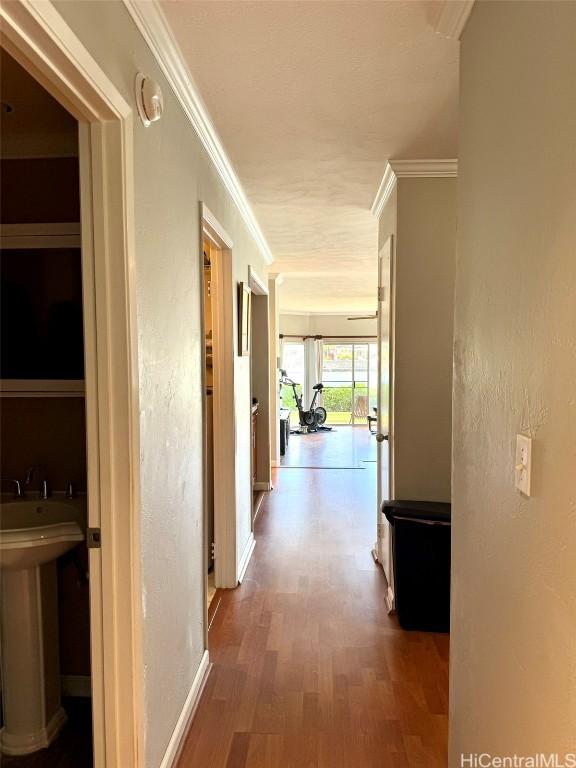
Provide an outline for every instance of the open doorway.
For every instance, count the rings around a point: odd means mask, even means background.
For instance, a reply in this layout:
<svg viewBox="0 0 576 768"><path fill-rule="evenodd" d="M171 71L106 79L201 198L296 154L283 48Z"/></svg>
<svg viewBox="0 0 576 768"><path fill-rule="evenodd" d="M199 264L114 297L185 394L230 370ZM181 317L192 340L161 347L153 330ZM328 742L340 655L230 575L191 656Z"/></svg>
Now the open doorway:
<svg viewBox="0 0 576 768"><path fill-rule="evenodd" d="M232 306L232 241L206 206L201 203L201 273L203 277L201 320L205 342L203 353L204 366L203 375L205 394L203 413L204 434L203 447L205 473L204 478L206 589L207 606L210 601L209 622L213 603L219 599L217 589L232 588L238 584L238 572L236 546L236 468L234 374L234 362L236 350Z"/></svg>
<svg viewBox="0 0 576 768"><path fill-rule="evenodd" d="M2 625L0 761L5 768L50 768L59 764L93 766L91 630L90 540L87 512L92 501L88 489L85 342L85 307L92 304L81 239L79 124L7 51L0 49L2 118L1 131L1 302L2 310L1 371L2 387L0 404L2 476L0 570L2 595L0 612Z"/></svg>
<svg viewBox="0 0 576 768"><path fill-rule="evenodd" d="M213 278L213 256L211 243L209 237L204 237L202 245L203 285L203 334L205 341L205 427L204 431L205 455L204 469L205 473L205 542L207 605L209 615L213 614L216 606L211 607L217 592L215 582L215 543L214 520L214 379L213 371L214 367L214 349L213 345L214 333L212 311L212 295L216 288L216 284Z"/></svg>
<svg viewBox="0 0 576 768"><path fill-rule="evenodd" d="M250 362L252 437L252 530L265 493L271 490L270 413L269 324L269 314L268 291L264 283L250 267L249 274L249 286L251 291L250 310Z"/></svg>
<svg viewBox="0 0 576 768"><path fill-rule="evenodd" d="M137 765L144 748L141 720L143 697L142 689L141 596L138 527L139 460L139 419L137 342L133 314L135 310L132 269L134 224L132 203L133 157L133 135L130 106L63 20L51 7L41 8L16 0L2 6L2 47L77 123L80 200L80 222L22 222L25 226L2 230L2 245L7 248L33 249L41 244L35 239L50 237L55 248L81 249L81 268L84 376L82 397L70 379L19 379L2 381L3 396L28 394L61 399L61 394L83 401L86 433L86 486L85 537L88 545L90 624L90 684L92 719L93 764L95 768ZM52 679L57 660L56 621L51 622L45 637L44 662L50 662ZM30 478L34 493L49 496L39 505L43 512L51 492L36 468ZM55 684L43 687L52 707L60 694L57 675ZM75 528L67 519L59 521L67 538ZM12 148L26 144L26 131L12 142ZM78 503L74 481L67 501ZM1 530L3 550L10 527ZM2 642L2 662L6 665L6 642ZM53 727L39 735L51 739ZM11 494L18 493L18 484L11 483ZM9 522L9 516L2 513L2 523ZM3 551L0 557L5 564L8 558ZM15 758L31 760L33 754ZM2 203L8 198L4 187ZM48 660L46 648L53 649ZM53 443L54 453L61 448Z"/></svg>

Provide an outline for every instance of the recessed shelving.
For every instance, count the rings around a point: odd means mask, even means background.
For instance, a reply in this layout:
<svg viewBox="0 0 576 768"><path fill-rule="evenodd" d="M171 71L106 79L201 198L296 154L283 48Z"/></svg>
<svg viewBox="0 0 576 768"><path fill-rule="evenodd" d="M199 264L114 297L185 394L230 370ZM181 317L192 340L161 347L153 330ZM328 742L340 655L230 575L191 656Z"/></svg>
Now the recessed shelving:
<svg viewBox="0 0 576 768"><path fill-rule="evenodd" d="M84 380L63 380L25 379L0 379L0 397L7 397L84 397L85 391L85 384Z"/></svg>

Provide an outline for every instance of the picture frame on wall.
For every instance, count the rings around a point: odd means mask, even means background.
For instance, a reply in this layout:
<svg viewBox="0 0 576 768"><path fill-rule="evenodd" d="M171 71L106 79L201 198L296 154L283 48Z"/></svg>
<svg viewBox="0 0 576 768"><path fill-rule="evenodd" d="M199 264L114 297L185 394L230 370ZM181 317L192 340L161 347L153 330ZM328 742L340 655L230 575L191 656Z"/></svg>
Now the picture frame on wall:
<svg viewBox="0 0 576 768"><path fill-rule="evenodd" d="M250 356L250 338L251 300L251 288L245 283L241 281L238 285L238 356Z"/></svg>

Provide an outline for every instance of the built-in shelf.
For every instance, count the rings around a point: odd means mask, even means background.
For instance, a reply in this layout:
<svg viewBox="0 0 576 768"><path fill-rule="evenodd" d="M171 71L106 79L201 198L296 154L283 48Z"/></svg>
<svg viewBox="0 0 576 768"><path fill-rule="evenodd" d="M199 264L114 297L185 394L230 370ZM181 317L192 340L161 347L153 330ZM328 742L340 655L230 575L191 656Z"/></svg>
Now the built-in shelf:
<svg viewBox="0 0 576 768"><path fill-rule="evenodd" d="M46 249L79 248L81 244L80 226L79 222L64 222L62 223L24 223L4 224L0 225L0 247L4 249Z"/></svg>
<svg viewBox="0 0 576 768"><path fill-rule="evenodd" d="M55 380L33 379L20 380L14 379L0 379L0 397L84 397L85 391L85 384L84 380Z"/></svg>

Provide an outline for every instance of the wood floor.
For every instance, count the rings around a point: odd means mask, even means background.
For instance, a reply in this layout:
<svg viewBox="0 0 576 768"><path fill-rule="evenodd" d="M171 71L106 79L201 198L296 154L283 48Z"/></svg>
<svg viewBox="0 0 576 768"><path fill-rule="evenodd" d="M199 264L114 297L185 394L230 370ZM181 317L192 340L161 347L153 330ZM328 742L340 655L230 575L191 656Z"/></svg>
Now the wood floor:
<svg viewBox="0 0 576 768"><path fill-rule="evenodd" d="M225 590L209 634L209 647L213 668L181 755L180 768L446 768L448 672L448 636L404 632L386 612L384 600L385 583L382 571L373 563L370 553L374 538L374 466L365 469L345 470L284 468L276 471L275 490L265 501L256 522L256 549L244 582L236 591Z"/></svg>
<svg viewBox="0 0 576 768"><path fill-rule="evenodd" d="M374 463L376 459L376 443L375 436L370 433L366 425L350 426L334 426L333 431L290 436L285 454L281 459L281 467L322 468L365 468L367 464Z"/></svg>

